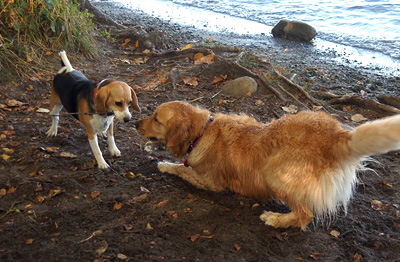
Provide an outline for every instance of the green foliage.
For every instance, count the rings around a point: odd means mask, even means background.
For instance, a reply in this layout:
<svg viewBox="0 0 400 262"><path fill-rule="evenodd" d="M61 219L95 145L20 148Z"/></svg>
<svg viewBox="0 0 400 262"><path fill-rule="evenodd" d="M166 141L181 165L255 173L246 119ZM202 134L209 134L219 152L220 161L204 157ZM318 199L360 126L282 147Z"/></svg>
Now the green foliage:
<svg viewBox="0 0 400 262"><path fill-rule="evenodd" d="M64 49L82 53L88 57L92 57L96 55L94 28L90 13L79 11L76 1L66 0L1 0L0 5L0 76L22 75L31 70L35 70L35 66L41 68L45 66L46 62L43 55L49 51L56 51Z"/></svg>

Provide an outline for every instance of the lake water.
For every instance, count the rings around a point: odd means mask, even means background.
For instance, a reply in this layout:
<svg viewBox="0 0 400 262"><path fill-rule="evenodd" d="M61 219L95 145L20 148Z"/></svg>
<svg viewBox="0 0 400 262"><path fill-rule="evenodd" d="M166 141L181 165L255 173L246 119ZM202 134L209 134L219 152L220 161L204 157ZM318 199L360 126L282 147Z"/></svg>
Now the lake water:
<svg viewBox="0 0 400 262"><path fill-rule="evenodd" d="M385 0L381 1L365 0L347 1L343 0L329 1L310 1L306 0L296 1L288 0L284 1L262 0L207 0L203 1L197 0L114 0L130 8L140 10L153 16L179 24L222 33L234 33L251 36L256 35L264 35L270 37L272 27L282 19L297 20L308 23L317 29L318 34L312 44L318 49L334 49L348 60L354 60L363 65L384 67L392 74L400 76L400 0Z"/></svg>

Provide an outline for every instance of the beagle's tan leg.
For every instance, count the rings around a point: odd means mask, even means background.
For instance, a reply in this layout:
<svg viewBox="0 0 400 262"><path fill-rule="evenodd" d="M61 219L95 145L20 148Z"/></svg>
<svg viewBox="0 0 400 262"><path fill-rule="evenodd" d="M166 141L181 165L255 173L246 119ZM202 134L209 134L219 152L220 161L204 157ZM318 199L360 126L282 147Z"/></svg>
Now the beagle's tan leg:
<svg viewBox="0 0 400 262"><path fill-rule="evenodd" d="M107 131L107 135L108 149L112 157L113 156L117 156L117 157L121 156L121 152L120 151L117 147L115 143L114 137L113 134L113 123L112 121Z"/></svg>
<svg viewBox="0 0 400 262"><path fill-rule="evenodd" d="M192 168L184 166L183 164L177 164L166 162L161 162L159 163L158 164L158 169L163 173L167 173L172 174L178 176L197 187L197 188L202 189L216 191L220 191L224 190L224 188L216 186L213 181L207 179L208 175L200 175L193 170Z"/></svg>
<svg viewBox="0 0 400 262"><path fill-rule="evenodd" d="M52 124L50 128L46 133L48 137L55 136L57 135L59 118L59 114L63 107L63 106L59 97L54 90L52 86L51 90L50 103L50 115L52 118Z"/></svg>

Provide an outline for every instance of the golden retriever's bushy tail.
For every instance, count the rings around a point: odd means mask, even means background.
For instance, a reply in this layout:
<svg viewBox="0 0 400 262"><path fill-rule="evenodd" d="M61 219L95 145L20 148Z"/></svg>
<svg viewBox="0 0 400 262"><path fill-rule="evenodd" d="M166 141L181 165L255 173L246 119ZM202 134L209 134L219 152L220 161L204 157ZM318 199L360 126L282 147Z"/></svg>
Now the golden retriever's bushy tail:
<svg viewBox="0 0 400 262"><path fill-rule="evenodd" d="M377 154L381 154L386 153L393 150L400 150L400 115L396 115L394 116L370 122L363 124L358 127L352 132L351 147L351 156L358 158Z"/></svg>

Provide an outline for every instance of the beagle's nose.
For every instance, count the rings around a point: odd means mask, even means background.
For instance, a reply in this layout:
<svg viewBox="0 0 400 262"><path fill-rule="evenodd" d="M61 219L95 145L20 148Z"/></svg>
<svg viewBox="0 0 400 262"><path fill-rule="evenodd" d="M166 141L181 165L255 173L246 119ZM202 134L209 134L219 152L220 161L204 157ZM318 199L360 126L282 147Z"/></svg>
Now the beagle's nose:
<svg viewBox="0 0 400 262"><path fill-rule="evenodd" d="M131 119L131 117L126 117L123 119L125 123L130 121Z"/></svg>

